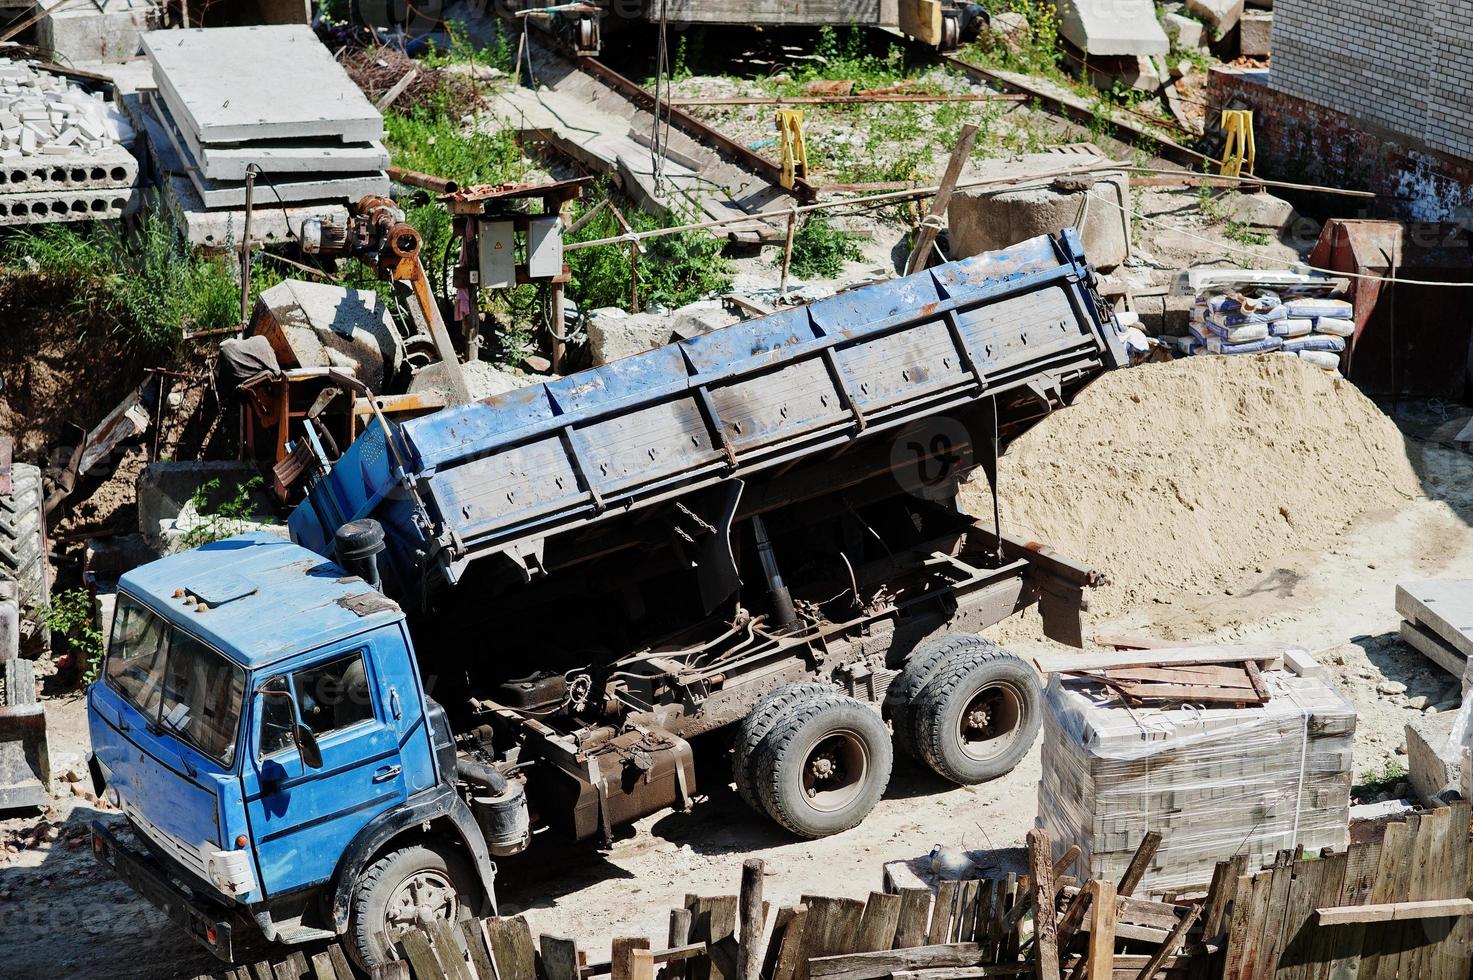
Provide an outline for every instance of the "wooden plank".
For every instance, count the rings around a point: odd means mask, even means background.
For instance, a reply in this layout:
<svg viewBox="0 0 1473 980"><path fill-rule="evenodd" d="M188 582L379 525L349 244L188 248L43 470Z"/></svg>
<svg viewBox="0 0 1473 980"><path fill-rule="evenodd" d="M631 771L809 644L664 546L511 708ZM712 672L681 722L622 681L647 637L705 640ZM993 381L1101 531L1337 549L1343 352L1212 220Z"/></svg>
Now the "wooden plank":
<svg viewBox="0 0 1473 980"><path fill-rule="evenodd" d="M1191 908L1148 961L1137 976L1136 980L1152 980L1163 968L1167 959L1171 958L1183 944L1187 934L1203 912L1206 903L1198 903Z"/></svg>
<svg viewBox="0 0 1473 980"><path fill-rule="evenodd" d="M340 944L334 942L327 951L333 962L339 980L351 980L355 975Z"/></svg>
<svg viewBox="0 0 1473 980"><path fill-rule="evenodd" d="M1330 895L1337 896L1343 884L1344 870L1344 855L1295 862L1283 928L1285 936L1275 967L1274 976L1282 980L1306 980L1311 967L1320 955L1324 930L1317 928L1314 912L1317 905Z"/></svg>
<svg viewBox="0 0 1473 980"><path fill-rule="evenodd" d="M1092 902L1088 951L1088 976L1092 978L1114 978L1114 948L1116 940L1116 885L1108 881L1096 879L1089 882L1088 886L1092 893Z"/></svg>
<svg viewBox="0 0 1473 980"><path fill-rule="evenodd" d="M1272 870L1273 878L1271 882L1261 927L1265 941L1260 945L1254 968L1254 977L1271 977L1280 952L1285 942L1284 927L1289 896L1293 881L1293 869L1295 853L1288 850L1282 850L1277 853Z"/></svg>
<svg viewBox="0 0 1473 980"><path fill-rule="evenodd" d="M958 894L957 905L950 937L953 942L969 942L973 940L976 914L976 898L979 882L974 879L962 881Z"/></svg>
<svg viewBox="0 0 1473 980"><path fill-rule="evenodd" d="M1358 924L1325 931L1327 938L1327 950L1325 964L1316 973L1317 980L1355 980L1360 968L1360 953L1365 931L1364 926ZM1346 855L1346 869L1337 905L1364 905L1374 882L1382 844L1378 841L1351 845Z"/></svg>
<svg viewBox="0 0 1473 980"><path fill-rule="evenodd" d="M1470 842L1467 830L1473 817L1473 804L1466 800L1450 803L1449 863L1450 879L1448 883L1447 897L1473 896L1473 888L1469 888L1470 864ZM1461 980L1470 976L1470 969L1473 965L1473 919L1464 918L1457 921L1447 942L1442 949L1442 957L1446 963L1446 976L1455 980Z"/></svg>
<svg viewBox="0 0 1473 980"><path fill-rule="evenodd" d="M1265 702L1250 689L1222 688L1203 685L1180 685L1115 683L1111 685L1130 698L1148 700L1198 701L1212 703L1225 703L1260 704Z"/></svg>
<svg viewBox="0 0 1473 980"><path fill-rule="evenodd" d="M1161 833L1149 830L1145 835L1114 890L1119 896L1126 897L1133 895L1135 889L1143 878L1162 841Z"/></svg>
<svg viewBox="0 0 1473 980"><path fill-rule="evenodd" d="M760 944L765 925L765 917L762 898L765 863L760 859L748 859L743 862L739 901L740 936L737 961L738 980L760 980L760 970L762 963Z"/></svg>
<svg viewBox="0 0 1473 980"><path fill-rule="evenodd" d="M1298 980L1327 980L1330 963L1334 958L1337 945L1336 929L1315 928L1312 932L1311 944L1304 964L1296 970L1294 977ZM1328 848L1321 850L1320 862L1323 866L1319 891L1314 900L1315 908L1341 901L1348 864L1348 854L1344 851L1335 852Z"/></svg>
<svg viewBox="0 0 1473 980"><path fill-rule="evenodd" d="M274 970L274 980L300 980L302 974L297 971L295 963L288 959L275 963Z"/></svg>
<svg viewBox="0 0 1473 980"><path fill-rule="evenodd" d="M931 904L931 894L927 888L907 888L899 891L900 904L894 948L908 948L922 945L925 941L927 927Z"/></svg>
<svg viewBox="0 0 1473 980"><path fill-rule="evenodd" d="M410 929L401 936L399 946L416 980L440 980L444 975L427 935L416 929Z"/></svg>
<svg viewBox="0 0 1473 980"><path fill-rule="evenodd" d="M897 971L944 967L972 967L980 964L981 948L977 943L950 943L944 944L813 958L810 962L810 977L814 980L879 980Z"/></svg>
<svg viewBox="0 0 1473 980"><path fill-rule="evenodd" d="M455 932L447 921L437 918L432 924L429 932L436 955L440 962L447 980L473 980L471 968L461 943L457 939Z"/></svg>
<svg viewBox="0 0 1473 980"><path fill-rule="evenodd" d="M976 906L976 920L973 939L984 947L985 961L994 962L995 932L995 905L996 897L1003 883L993 879L984 879L979 884Z"/></svg>
<svg viewBox="0 0 1473 980"><path fill-rule="evenodd" d="M774 960L774 967L769 971L764 971L769 980L794 980L800 964L807 962L807 929L809 914L808 907L802 903L792 908L792 914L784 928L780 943L774 933L774 942L778 944Z"/></svg>
<svg viewBox="0 0 1473 980"><path fill-rule="evenodd" d="M1201 914L1203 925L1203 939L1210 942L1221 934L1223 921L1233 896L1237 875L1233 861L1219 861L1214 868L1214 873L1204 904L1205 911Z"/></svg>
<svg viewBox="0 0 1473 980"><path fill-rule="evenodd" d="M492 962L491 951L479 920L470 919L460 923L460 933L468 959L468 966L479 980L497 980L496 970Z"/></svg>
<svg viewBox="0 0 1473 980"><path fill-rule="evenodd" d="M1034 933L1034 958L1038 980L1057 980L1060 972L1055 895L1055 886L1049 837L1043 830L1035 828L1027 833L1027 844L1033 888L1035 924Z"/></svg>
<svg viewBox="0 0 1473 980"><path fill-rule="evenodd" d="M1240 644L1151 649L1149 653L1104 651L1081 653L1066 652L1035 656L1035 663L1044 673L1066 673L1076 671L1095 671L1120 668L1159 666L1165 664L1207 664L1240 663L1249 660L1271 669L1281 665L1283 654L1282 647L1271 645Z"/></svg>
<svg viewBox="0 0 1473 980"><path fill-rule="evenodd" d="M1396 895L1396 869L1405 862L1409 831L1405 823L1396 822L1387 825L1382 838L1380 858L1371 888L1367 896L1367 903L1383 903L1405 897ZM1384 940L1384 930L1366 928L1363 933L1357 964L1357 977L1363 980L1377 980L1380 974L1382 954L1381 947ZM1390 957L1394 966L1395 954Z"/></svg>
<svg viewBox="0 0 1473 980"><path fill-rule="evenodd" d="M636 947L628 950L628 980L654 980L655 972L653 956L649 949Z"/></svg>
<svg viewBox="0 0 1473 980"><path fill-rule="evenodd" d="M692 914L690 941L703 942L713 946L735 935L737 925L739 900L737 896L703 896L687 895L685 904ZM712 960L695 960L687 965L688 980L711 980L718 977L727 980L738 980L733 977L726 977Z"/></svg>
<svg viewBox="0 0 1473 980"><path fill-rule="evenodd" d="M485 932L499 980L536 980L535 948L533 944L529 927L524 918L519 916L511 918L497 917L484 920Z"/></svg>
<svg viewBox="0 0 1473 980"><path fill-rule="evenodd" d="M262 961L255 964L251 967L256 980L275 980L274 973L272 966L268 961Z"/></svg>
<svg viewBox="0 0 1473 980"><path fill-rule="evenodd" d="M312 976L314 980L339 980L329 952L324 951L314 954L311 960ZM349 977L342 980L353 980Z"/></svg>
<svg viewBox="0 0 1473 980"><path fill-rule="evenodd" d="M1000 956L1009 962L1018 955L1021 938L1021 919L1013 919L1013 912L1023 900L1017 875L1010 872L1007 878L1007 888L1005 896L1005 906L1006 914L1000 926L1003 932L1000 947Z"/></svg>
<svg viewBox="0 0 1473 980"><path fill-rule="evenodd" d="M1456 899L1439 899L1370 905L1352 906L1315 909L1316 922L1323 927L1352 923L1367 923L1443 917L1458 917L1473 915L1473 899L1460 898Z"/></svg>
<svg viewBox="0 0 1473 980"><path fill-rule="evenodd" d="M580 980L578 948L577 940L543 933L539 938L542 968L545 980Z"/></svg>
<svg viewBox="0 0 1473 980"><path fill-rule="evenodd" d="M682 946L689 942L693 918L691 911L682 907L670 909L666 943L671 947ZM663 980L684 980L686 972L684 961L674 961L666 966L662 975ZM550 976L547 980L554 980Z"/></svg>
<svg viewBox="0 0 1473 980"><path fill-rule="evenodd" d="M1414 815L1408 819L1409 833L1413 834L1411 845L1411 858L1405 896L1398 901L1420 901L1430 894L1431 867L1433 860L1433 846L1438 834L1438 825L1445 822L1445 817L1439 815L1439 810L1421 814L1413 833ZM1399 951L1397 959L1396 975L1402 977L1420 977L1424 950L1418 939L1422 930L1417 923L1394 923L1378 927L1375 931L1390 930L1396 935L1395 944Z"/></svg>
<svg viewBox="0 0 1473 980"><path fill-rule="evenodd" d="M633 980L631 972L633 968L631 952L635 950L648 950L651 942L645 937L615 937L611 943L611 980Z"/></svg>
<svg viewBox="0 0 1473 980"><path fill-rule="evenodd" d="M1262 871L1252 875L1239 876L1231 920L1223 980L1239 980L1252 976L1258 949L1262 940L1261 929L1268 892L1273 876L1271 871Z"/></svg>
<svg viewBox="0 0 1473 980"><path fill-rule="evenodd" d="M958 882L951 880L945 880L938 883L936 898L927 936L927 943L933 945L946 942L949 936L952 911L955 904Z"/></svg>
<svg viewBox="0 0 1473 980"><path fill-rule="evenodd" d="M881 892L871 892L865 905L861 918L856 946L856 952L867 952L891 949L894 945L901 909L901 897L897 894L889 894ZM759 980L755 975L743 980Z"/></svg>
<svg viewBox="0 0 1473 980"><path fill-rule="evenodd" d="M412 980L408 963L402 960L393 960L374 967L370 973L371 980ZM349 973L344 976L352 977L356 974Z"/></svg>
<svg viewBox="0 0 1473 980"><path fill-rule="evenodd" d="M799 963L795 975L795 980L809 980L809 964L813 959L854 953L864 903L854 899L803 895L802 900L809 910L806 942L807 961Z"/></svg>

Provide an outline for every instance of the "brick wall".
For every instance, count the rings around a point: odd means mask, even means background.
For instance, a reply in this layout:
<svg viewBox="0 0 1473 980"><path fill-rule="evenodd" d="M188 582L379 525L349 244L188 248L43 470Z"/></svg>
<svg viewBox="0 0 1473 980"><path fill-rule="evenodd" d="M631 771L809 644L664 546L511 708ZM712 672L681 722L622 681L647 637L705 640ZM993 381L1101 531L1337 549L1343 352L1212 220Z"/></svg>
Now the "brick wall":
<svg viewBox="0 0 1473 980"><path fill-rule="evenodd" d="M1425 143L1429 148L1473 160L1473 0L1279 0L1274 11L1272 84L1275 89L1317 103Z"/></svg>

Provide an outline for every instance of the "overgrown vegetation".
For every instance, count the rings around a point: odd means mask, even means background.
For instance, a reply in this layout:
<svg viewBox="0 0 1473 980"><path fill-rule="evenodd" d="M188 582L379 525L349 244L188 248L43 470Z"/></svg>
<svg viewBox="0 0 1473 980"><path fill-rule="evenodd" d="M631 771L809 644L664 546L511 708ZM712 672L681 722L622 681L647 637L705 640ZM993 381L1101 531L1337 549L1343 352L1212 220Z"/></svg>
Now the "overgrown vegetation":
<svg viewBox="0 0 1473 980"><path fill-rule="evenodd" d="M87 684L98 678L105 649L105 638L95 622L92 596L85 588L73 588L52 595L49 606L44 610L42 617L45 627L51 631L54 643L59 637L73 653L81 682Z"/></svg>
<svg viewBox="0 0 1473 980"><path fill-rule="evenodd" d="M861 236L835 228L827 218L815 213L805 218L795 230L790 268L792 274L801 278L836 278L842 273L845 260L861 260L862 252L858 243ZM773 262L779 266L783 263L780 250Z"/></svg>
<svg viewBox="0 0 1473 980"><path fill-rule="evenodd" d="M176 347L184 333L233 326L239 319L239 289L236 279L220 260L194 255L184 241L177 236L156 199L146 204L139 228L129 233L117 221L78 225L43 225L15 230L0 243L0 257L9 265L66 284L79 312L106 323L131 345L149 351L167 351Z"/></svg>
<svg viewBox="0 0 1473 980"><path fill-rule="evenodd" d="M1352 797L1358 800L1365 801L1381 796L1394 794L1395 788L1407 778L1408 771L1399 761L1387 759L1380 770L1371 770L1362 774L1361 781L1353 786L1351 790Z"/></svg>
<svg viewBox="0 0 1473 980"><path fill-rule="evenodd" d="M638 262L638 297L640 307L660 306L673 308L693 302L710 293L723 291L731 285L732 265L722 254L723 242L706 231L687 231L641 241ZM631 292L631 268L628 244L612 243L565 253L573 276L566 291L584 312L606 306L629 307ZM607 207L567 239L570 243L620 236L626 231ZM649 231L663 226L655 217L633 209L620 209L635 231ZM574 206L575 220L607 196L608 186L602 186L598 192Z"/></svg>
<svg viewBox="0 0 1473 980"><path fill-rule="evenodd" d="M989 14L994 18L1002 14L1020 14L1027 20L1028 30L1013 38L1011 45L994 33L985 32L978 42L968 46L961 52L964 59L989 67L1063 81L1066 77L1063 70L1064 54L1059 40L1057 10L1052 0L999 0L988 5Z"/></svg>
<svg viewBox="0 0 1473 980"><path fill-rule="evenodd" d="M261 477L253 477L237 484L231 494L214 507L209 503L221 489L221 482L217 477L200 484L191 496L188 506L199 520L180 537L181 549L194 548L241 533L253 519L256 509L253 495L264 485Z"/></svg>

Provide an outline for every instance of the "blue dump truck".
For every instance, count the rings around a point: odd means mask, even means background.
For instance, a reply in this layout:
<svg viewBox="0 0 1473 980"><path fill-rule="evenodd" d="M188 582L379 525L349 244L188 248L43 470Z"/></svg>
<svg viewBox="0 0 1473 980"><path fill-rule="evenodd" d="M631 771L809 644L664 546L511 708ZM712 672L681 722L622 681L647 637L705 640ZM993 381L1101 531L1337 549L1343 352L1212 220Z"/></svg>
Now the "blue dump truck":
<svg viewBox="0 0 1473 980"><path fill-rule="evenodd" d="M105 669L88 694L93 780L127 816L127 830L93 827L96 856L225 960L262 941L295 945L339 937L363 967L389 960L404 929L493 911L496 858L521 852L533 838L610 843L621 824L698 798L694 741L731 766L702 780L725 785L793 834L816 838L857 826L881 798L897 756L964 785L1006 774L1029 749L1040 723L1040 686L1033 668L975 633L1035 604L1049 636L1079 644L1083 595L1098 573L1001 531L994 511L978 520L956 509L957 483L978 467L994 485L998 451L1126 354L1075 233L1068 231L739 324L567 377L394 424L380 416L335 460L312 438L318 475L288 521L292 540L250 533L161 559L123 576Z"/></svg>

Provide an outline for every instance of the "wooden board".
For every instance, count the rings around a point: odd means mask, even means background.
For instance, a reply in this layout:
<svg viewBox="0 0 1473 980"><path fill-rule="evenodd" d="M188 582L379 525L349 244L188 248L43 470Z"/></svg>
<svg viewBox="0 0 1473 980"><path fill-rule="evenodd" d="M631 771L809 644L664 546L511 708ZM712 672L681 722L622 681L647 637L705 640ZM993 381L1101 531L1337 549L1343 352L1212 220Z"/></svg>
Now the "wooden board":
<svg viewBox="0 0 1473 980"><path fill-rule="evenodd" d="M535 951L528 924L521 916L511 918L488 918L483 923L499 980L536 980ZM623 980L616 976L615 980Z"/></svg>

